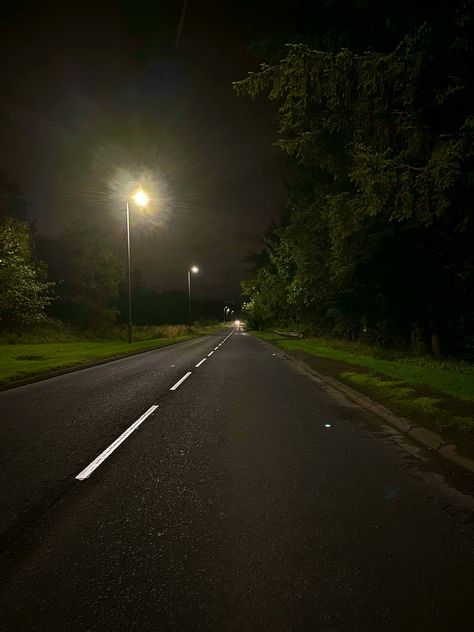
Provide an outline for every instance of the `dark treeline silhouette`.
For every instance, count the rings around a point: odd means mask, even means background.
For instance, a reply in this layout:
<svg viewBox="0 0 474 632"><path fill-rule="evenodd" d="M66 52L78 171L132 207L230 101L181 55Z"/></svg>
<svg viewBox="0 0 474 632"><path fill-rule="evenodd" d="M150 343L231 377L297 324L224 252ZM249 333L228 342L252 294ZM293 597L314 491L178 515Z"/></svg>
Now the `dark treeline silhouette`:
<svg viewBox="0 0 474 632"><path fill-rule="evenodd" d="M242 284L249 319L258 327L279 323L295 326L318 335L337 336L379 344L409 347L419 352L444 353L473 357L474 349L473 325L474 231L473 227L474 143L473 33L474 3L455 0L385 1L333 0L326 2L303 0L293 3L274 0L270 3L238 2L232 9L242 21L254 25L248 35L264 63L259 70L234 84L238 95L254 97L264 95L277 104L278 145L289 158L291 177L287 184L289 202L278 223L267 231L264 250L252 257L252 278Z"/></svg>
<svg viewBox="0 0 474 632"><path fill-rule="evenodd" d="M133 290L133 322L138 325L163 324L180 324L188 322L188 296L186 292L174 290L160 292L151 288L143 287ZM210 299L192 299L192 321L201 323L222 320L223 306L221 302ZM117 308L120 314L119 322L127 322L128 296L127 291L121 290L117 300Z"/></svg>
<svg viewBox="0 0 474 632"><path fill-rule="evenodd" d="M128 285L126 281L124 262L119 260L113 245L109 242L106 234L99 233L95 227L78 222L71 225L54 239L38 235L33 224L28 221L27 202L18 185L5 176L0 176L0 329L13 329L23 331L32 326L52 319L90 331L103 333L113 325L128 322ZM144 284L142 271L135 269L132 276L133 322L138 325L184 324L189 322L187 292L178 291L161 292ZM218 321L223 318L224 302L194 296L191 304L192 322Z"/></svg>

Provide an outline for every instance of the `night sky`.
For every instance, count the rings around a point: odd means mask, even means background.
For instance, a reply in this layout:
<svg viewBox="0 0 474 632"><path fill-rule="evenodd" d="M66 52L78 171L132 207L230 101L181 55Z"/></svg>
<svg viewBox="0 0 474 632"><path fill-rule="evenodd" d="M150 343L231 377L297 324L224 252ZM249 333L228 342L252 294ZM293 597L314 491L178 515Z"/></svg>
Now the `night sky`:
<svg viewBox="0 0 474 632"><path fill-rule="evenodd" d="M248 38L227 13L224 1L189 0L179 47L174 49L182 5L181 0L154 2L18 2L2 8L0 33L2 89L0 120L2 144L0 170L18 181L28 199L31 218L36 218L38 233L52 237L67 226L93 224L98 235L107 234L124 257L125 232L124 198L131 182L144 181L150 187L153 199L146 216L133 209L133 267L142 268L147 284L160 289L184 289L187 265L196 263L203 271L195 283L196 293L225 300L239 296L239 282L245 275L247 253L260 247L263 231L279 214L285 202L283 157L273 146L277 134L269 107L264 101L253 103L234 94L231 83L257 67L260 61L248 53Z"/></svg>

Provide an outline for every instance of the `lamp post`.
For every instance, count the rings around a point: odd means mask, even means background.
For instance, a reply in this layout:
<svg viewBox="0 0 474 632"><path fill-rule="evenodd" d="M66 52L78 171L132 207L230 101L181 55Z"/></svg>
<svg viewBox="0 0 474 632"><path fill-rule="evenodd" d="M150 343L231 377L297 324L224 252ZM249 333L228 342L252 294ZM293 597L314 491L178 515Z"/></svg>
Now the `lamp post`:
<svg viewBox="0 0 474 632"><path fill-rule="evenodd" d="M224 308L224 324L226 321L226 316L228 308L226 305Z"/></svg>
<svg viewBox="0 0 474 632"><path fill-rule="evenodd" d="M127 253L128 275L128 343L131 344L132 340L132 305L131 282L131 258L130 235L130 219L129 200L126 201L126 217L127 239ZM132 197L133 201L138 205L143 207L147 204L149 199L147 195L143 190L139 189Z"/></svg>
<svg viewBox="0 0 474 632"><path fill-rule="evenodd" d="M195 274L199 272L199 268L196 266L192 266L190 269L189 267L187 272L188 286L188 311L189 325L191 328L192 322L191 298L191 273Z"/></svg>

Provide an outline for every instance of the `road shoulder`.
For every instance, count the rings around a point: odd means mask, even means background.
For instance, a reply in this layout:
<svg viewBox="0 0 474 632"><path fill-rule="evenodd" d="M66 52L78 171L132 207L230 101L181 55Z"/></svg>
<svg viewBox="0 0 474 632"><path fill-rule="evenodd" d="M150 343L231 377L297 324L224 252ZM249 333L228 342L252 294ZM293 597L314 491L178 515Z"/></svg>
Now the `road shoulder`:
<svg viewBox="0 0 474 632"><path fill-rule="evenodd" d="M341 366L344 363L338 363L337 372L334 364L324 358L319 358L310 354L297 351L282 349L274 339L263 339L258 336L262 344L278 349L280 355L299 369L320 381L328 387L336 390L364 409L369 411L384 421L389 423L402 433L414 439L429 449L436 452L446 459L474 474L474 449L470 441L462 441L460 446L453 436L457 433L449 432L440 432L430 424L423 423L419 418L415 419L400 416L394 411L379 401L375 400L372 395L354 388L335 376L347 369L355 369L352 365Z"/></svg>

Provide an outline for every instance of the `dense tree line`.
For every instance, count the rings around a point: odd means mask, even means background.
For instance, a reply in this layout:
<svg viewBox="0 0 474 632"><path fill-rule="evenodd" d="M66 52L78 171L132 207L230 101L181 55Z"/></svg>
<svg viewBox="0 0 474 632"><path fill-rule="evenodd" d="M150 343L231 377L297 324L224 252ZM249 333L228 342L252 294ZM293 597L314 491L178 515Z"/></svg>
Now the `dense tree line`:
<svg viewBox="0 0 474 632"><path fill-rule="evenodd" d="M432 353L474 351L472 282L474 274L473 239L474 132L472 31L474 8L471 1L427 2L334 0L326 2L296 2L290 10L287 2L281 17L255 48L267 61L256 71L234 85L238 94L253 97L263 94L277 104L278 145L287 155L293 170L288 185L288 205L279 222L266 233L264 251L252 258L252 278L242 283L249 317L257 327L283 321L317 333L341 336L384 344L399 344L431 349ZM274 3L274 21L284 3Z"/></svg>

